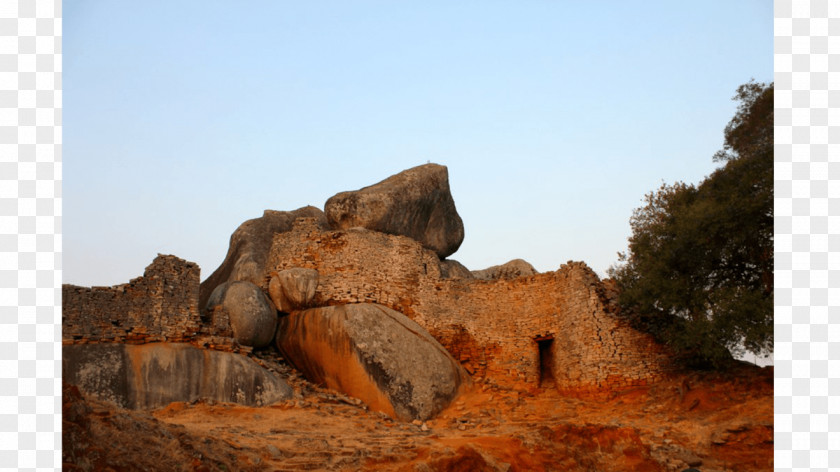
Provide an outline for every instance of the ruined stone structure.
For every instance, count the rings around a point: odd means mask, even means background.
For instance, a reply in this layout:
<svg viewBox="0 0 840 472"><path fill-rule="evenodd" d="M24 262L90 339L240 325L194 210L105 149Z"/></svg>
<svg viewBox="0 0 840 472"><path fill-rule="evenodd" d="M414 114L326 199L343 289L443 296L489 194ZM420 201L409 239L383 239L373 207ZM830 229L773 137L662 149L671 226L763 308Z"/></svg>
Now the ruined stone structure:
<svg viewBox="0 0 840 472"><path fill-rule="evenodd" d="M146 269L143 276L133 279L128 283L110 287L82 287L66 284L62 288L63 339L72 343L109 342L142 343L156 341L183 342L190 340L199 333L201 325L198 303L199 277L200 270L197 264L169 255L158 255Z"/></svg>
<svg viewBox="0 0 840 472"><path fill-rule="evenodd" d="M608 303L609 288L583 263L570 262L556 271L510 279L484 280L448 276L450 261L441 261L436 254L410 238L360 229L327 232L314 218L299 218L290 232L275 234L261 288L267 292L271 273L293 268L317 269L319 282L312 307L358 303L377 303L399 311L430 332L474 378L486 378L531 389L549 381L561 389L621 388L648 384L661 378L669 371L668 353L648 336L630 327ZM141 277L113 287L63 286L63 338L65 344L112 342L134 344L153 342L186 342L202 347L247 353L252 349L238 345L216 319L201 319L198 308L199 266L173 256L159 255Z"/></svg>
<svg viewBox="0 0 840 472"><path fill-rule="evenodd" d="M109 287L84 287L66 284L62 288L62 334L63 344L87 344L110 343L140 344L156 342L188 343L217 350L247 353L251 351L250 347L238 345L234 340L229 320L221 318L227 314L222 312L208 319L201 319L199 308L199 284L200 270L197 264L189 262L172 255L158 255L145 270L143 276L133 279L127 283Z"/></svg>
<svg viewBox="0 0 840 472"><path fill-rule="evenodd" d="M538 274L529 263L519 260L473 273L456 261L444 259L461 243L463 227L450 196L446 167L428 164L404 172L358 192L344 192L326 204L336 215L331 221L315 206L288 212L266 211L262 217L247 221L234 232L225 262L200 286L198 266L173 256L159 255L140 277L113 287L63 286L63 337L65 345L107 343L188 343L198 347L247 353L277 340L278 346L304 346L308 334L290 330L290 319L307 318L309 327L321 325L330 305L370 304L339 310L341 322L353 327L360 317L357 312L378 304L410 319L398 327L419 335L405 339L435 341L436 349L448 351L461 374L461 367L475 379L491 381L526 390L551 385L561 390L605 390L645 385L663 378L672 368L666 348L627 324L615 303L615 287L603 281L582 262L569 262L553 272ZM380 350L372 364L388 362L423 370L423 362L396 362L395 352ZM247 285L248 292L226 304L227 288ZM332 348L349 342L338 340L335 329L326 329L323 337ZM320 359L317 371L327 362L318 347L310 357ZM387 334L381 344L386 345L400 336ZM245 301L256 298L265 301L256 308ZM418 410L408 416L432 415ZM377 323L368 319L370 333ZM402 372L389 372L390 377L398 378ZM360 347L368 342L354 340Z"/></svg>
<svg viewBox="0 0 840 472"><path fill-rule="evenodd" d="M476 378L484 377L532 388L552 379L559 389L619 388L642 385L658 380L669 370L668 353L650 337L630 327L625 321L607 310L604 286L595 273L584 264L571 262L552 272L505 280L446 279L437 255L410 238L359 229L323 232L313 219L300 218L289 233L276 234L268 260L262 289L267 289L271 271L300 267L318 270L320 279L314 302L316 306L356 303L378 303L401 312L429 331Z"/></svg>
<svg viewBox="0 0 840 472"><path fill-rule="evenodd" d="M82 287L65 284L62 292L63 329L62 367L64 380L87 392L123 407L144 409L163 406L173 401L192 401L198 398L260 406L288 398L293 394L286 382L271 374L251 358L233 353L249 354L252 348L239 345L232 336L230 325L216 318L202 319L199 313L199 267L194 263L169 255L158 255L141 276L125 284L109 287Z"/></svg>

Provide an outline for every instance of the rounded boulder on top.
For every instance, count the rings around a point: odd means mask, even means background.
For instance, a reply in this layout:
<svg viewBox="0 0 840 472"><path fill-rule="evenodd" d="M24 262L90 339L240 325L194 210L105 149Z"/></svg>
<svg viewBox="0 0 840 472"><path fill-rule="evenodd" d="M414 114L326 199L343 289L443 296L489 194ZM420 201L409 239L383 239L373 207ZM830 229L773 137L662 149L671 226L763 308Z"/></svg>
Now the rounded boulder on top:
<svg viewBox="0 0 840 472"><path fill-rule="evenodd" d="M326 201L324 210L330 226L338 230L359 227L390 234L410 237L436 253L441 260L457 251L464 238L464 227L450 192L447 167L436 164L426 164L403 171L376 184L354 191L340 192Z"/></svg>
<svg viewBox="0 0 840 472"><path fill-rule="evenodd" d="M514 259L504 264L489 267L485 269L472 271L471 273L473 277L482 280L508 280L520 277L534 275L538 273L532 265L523 259Z"/></svg>

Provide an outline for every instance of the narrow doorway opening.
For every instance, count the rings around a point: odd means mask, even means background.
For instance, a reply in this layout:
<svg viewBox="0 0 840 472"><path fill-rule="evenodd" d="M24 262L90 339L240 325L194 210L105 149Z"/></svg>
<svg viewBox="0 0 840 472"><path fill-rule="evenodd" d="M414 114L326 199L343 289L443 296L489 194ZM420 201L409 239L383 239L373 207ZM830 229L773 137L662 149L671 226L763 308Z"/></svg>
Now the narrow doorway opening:
<svg viewBox="0 0 840 472"><path fill-rule="evenodd" d="M554 386L554 377L552 368L554 361L553 338L538 338L536 340L539 352L539 387Z"/></svg>

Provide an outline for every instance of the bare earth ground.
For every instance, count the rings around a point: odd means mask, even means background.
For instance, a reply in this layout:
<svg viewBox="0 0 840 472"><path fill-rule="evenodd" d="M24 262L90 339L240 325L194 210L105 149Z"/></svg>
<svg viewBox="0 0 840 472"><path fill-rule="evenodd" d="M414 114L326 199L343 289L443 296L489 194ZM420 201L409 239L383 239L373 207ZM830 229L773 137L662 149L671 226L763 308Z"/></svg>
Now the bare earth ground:
<svg viewBox="0 0 840 472"><path fill-rule="evenodd" d="M771 471L773 467L773 370L742 364L727 373L690 373L653 386L604 395L571 397L559 393L549 385L526 395L500 385L477 382L436 419L420 424L402 423L368 410L356 400L313 385L297 377L293 370L268 358L263 362L288 379L295 390L295 399L262 408L207 402L175 403L151 412L129 411L95 399L81 396L73 386L64 386L64 470L269 471L325 470L450 471L680 471L692 464L703 471Z"/></svg>

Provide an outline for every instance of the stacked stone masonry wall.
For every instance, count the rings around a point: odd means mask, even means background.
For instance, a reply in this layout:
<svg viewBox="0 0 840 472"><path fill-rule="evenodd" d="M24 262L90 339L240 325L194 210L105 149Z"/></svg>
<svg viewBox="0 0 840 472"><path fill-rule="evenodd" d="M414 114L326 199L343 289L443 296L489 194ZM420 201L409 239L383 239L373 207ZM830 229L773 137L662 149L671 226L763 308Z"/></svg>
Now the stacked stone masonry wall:
<svg viewBox="0 0 840 472"><path fill-rule="evenodd" d="M230 336L216 331L213 326L202 323L198 307L200 270L197 264L169 255L158 255L145 270L143 276L133 279L127 283L110 287L84 287L66 284L62 288L62 336L64 344L115 343L141 344L152 342L185 342L226 351L250 351L249 348L237 346Z"/></svg>
<svg viewBox="0 0 840 472"><path fill-rule="evenodd" d="M183 341L192 337L200 328L197 293L199 280L199 269L197 265L172 256L159 255L146 269L142 277L138 277L125 284L109 287L82 287L64 284L62 292L63 339L79 342L104 341L120 342L173 341Z"/></svg>
<svg viewBox="0 0 840 472"><path fill-rule="evenodd" d="M364 230L321 231L312 219L299 219L292 231L275 235L263 280L263 289L267 289L270 271L298 267L318 269L320 280L313 305L318 306L358 303L379 303L404 313L429 331L474 377L532 388L539 384L542 369L538 341L552 338L549 368L559 389L616 388L644 385L663 378L671 368L667 351L648 336L631 328L608 302L610 290L584 263L568 263L556 271L507 280L446 279L437 255L408 238ZM63 286L63 339L66 344L111 342L140 343L164 341L189 343L213 349L249 353L251 348L238 346L212 315L203 320L199 313L199 266L173 256L159 255L141 277L113 287Z"/></svg>
<svg viewBox="0 0 840 472"><path fill-rule="evenodd" d="M402 312L428 330L472 375L507 382L521 382L532 388L540 382L540 358L537 340L552 339L553 363L550 367L558 388L618 388L644 385L660 379L671 369L667 352L650 337L630 327L623 319L606 310L603 285L595 273L583 263L568 263L556 271L508 280L445 279L441 275L440 262L436 255L411 239L358 229L322 232L310 221L301 218L290 232L275 235L262 288L267 288L270 271L299 267L317 269L320 275L315 304L379 303Z"/></svg>

